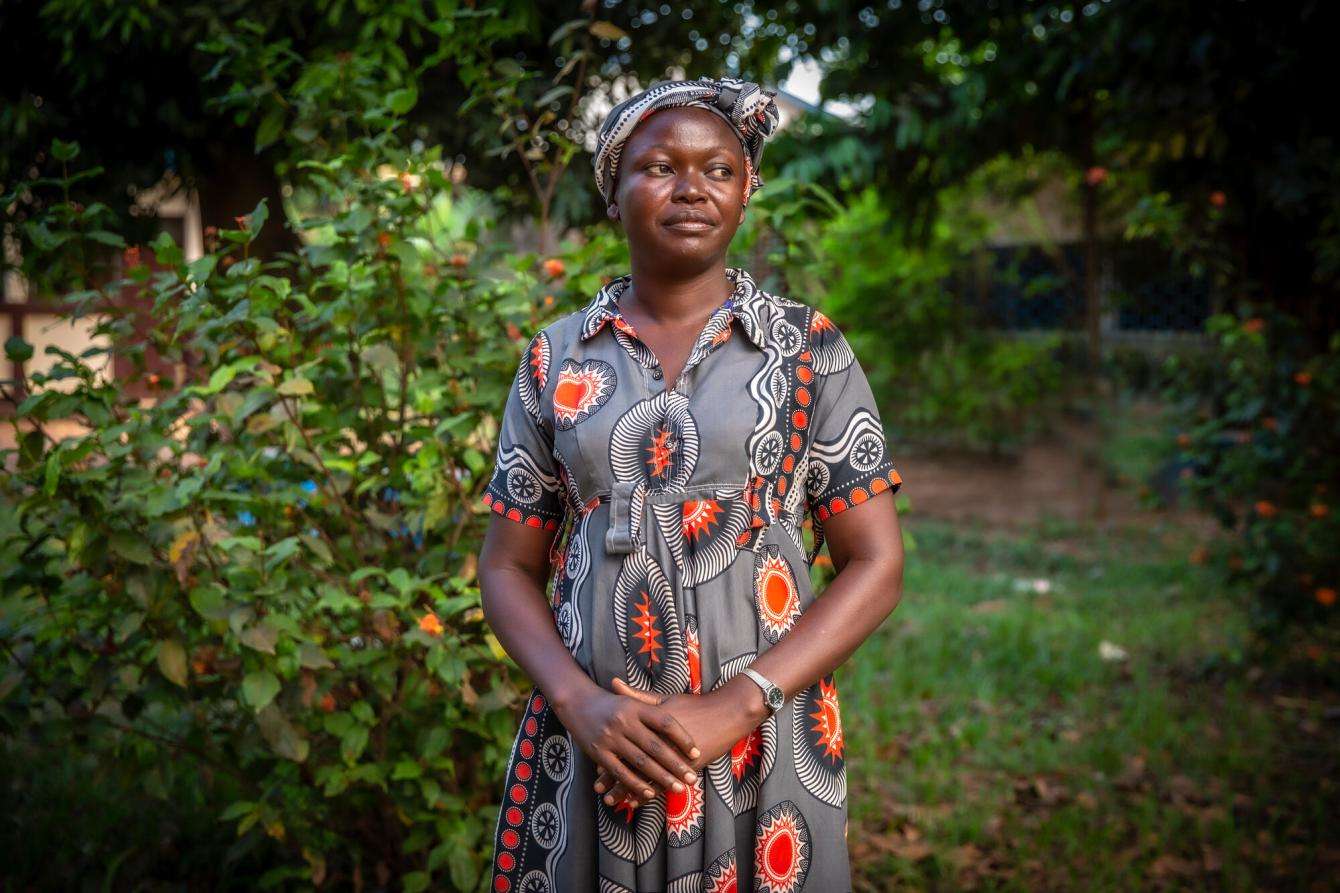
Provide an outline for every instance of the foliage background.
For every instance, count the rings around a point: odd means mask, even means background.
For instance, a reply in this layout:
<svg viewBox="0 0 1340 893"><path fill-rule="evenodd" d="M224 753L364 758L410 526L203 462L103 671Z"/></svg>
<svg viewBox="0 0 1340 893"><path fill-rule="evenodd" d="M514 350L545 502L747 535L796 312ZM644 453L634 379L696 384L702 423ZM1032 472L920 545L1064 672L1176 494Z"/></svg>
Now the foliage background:
<svg viewBox="0 0 1340 893"><path fill-rule="evenodd" d="M569 4L338 0L157 4L52 0L0 8L0 55L15 67L0 83L0 189L8 271L72 316L98 315L109 346L2 385L16 447L3 453L0 714L12 807L0 833L16 881L65 888L87 883L475 889L485 886L496 794L522 681L483 624L474 572L497 415L528 334L581 304L626 258L586 176L591 101L677 67L778 82L798 59L820 64L825 97L852 101L857 117L803 119L768 148L765 181L731 259L838 320L864 358L895 442L989 454L1015 454L1068 418L1113 412L1122 393L1161 393L1174 406L1156 447L1188 494L1223 526L1213 559L1225 591L1247 594L1255 647L1288 651L1287 636L1334 637L1338 408L1336 119L1322 105L1293 102L1296 87L1328 76L1319 5L1112 3L846 3ZM1039 168L1063 182L1085 215L1084 251L1102 251L1098 219L1168 246L1183 267L1210 275L1224 298L1204 354L1134 362L1102 344L1091 312L1080 338L1008 339L986 329L955 287L993 223L975 199L1030 195ZM200 196L207 251L191 263L132 199L156 183L187 186ZM1100 671L1070 653L1075 639L1051 690L1075 694ZM962 631L932 613L930 648L950 654ZM125 382L93 374L110 352L140 371ZM1015 648L1032 621L1001 624L1001 654ZM1333 664L1313 660L1308 685L1332 686ZM940 532L928 540L952 564L957 538ZM9 340L9 361L32 360L30 344ZM181 362L185 376L163 376L160 361Z"/></svg>

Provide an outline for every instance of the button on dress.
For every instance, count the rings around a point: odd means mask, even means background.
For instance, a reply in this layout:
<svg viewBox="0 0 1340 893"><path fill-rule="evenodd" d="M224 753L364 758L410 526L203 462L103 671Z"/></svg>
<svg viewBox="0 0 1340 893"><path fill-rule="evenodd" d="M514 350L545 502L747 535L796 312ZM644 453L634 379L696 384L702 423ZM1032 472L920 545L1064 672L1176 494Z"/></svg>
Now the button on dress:
<svg viewBox="0 0 1340 893"><path fill-rule="evenodd" d="M822 546L824 520L899 485L868 380L845 337L825 315L808 305L762 291L745 270L730 268L733 293L708 319L677 382L665 382L658 360L618 309L632 276L614 278L584 307L534 334L521 360L502 416L494 471L482 501L510 521L557 531L551 550L550 602L557 630L580 666L603 688L620 676L635 687L665 694L713 691L783 638L814 599L808 569ZM574 743L538 688L531 695L513 746L496 830L492 890L528 893L752 890L773 893L849 890L844 729L837 689L831 676L813 683L701 772L697 783L639 806L607 806L592 788L598 768ZM811 516L815 543L807 550L801 531L805 514Z"/></svg>

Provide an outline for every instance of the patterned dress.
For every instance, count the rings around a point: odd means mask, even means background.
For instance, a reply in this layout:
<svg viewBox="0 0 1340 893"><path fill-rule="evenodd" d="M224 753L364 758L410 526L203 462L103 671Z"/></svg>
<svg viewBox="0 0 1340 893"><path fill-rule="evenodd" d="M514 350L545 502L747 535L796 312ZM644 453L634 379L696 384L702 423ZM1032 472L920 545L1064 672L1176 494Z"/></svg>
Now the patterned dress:
<svg viewBox="0 0 1340 893"><path fill-rule="evenodd" d="M867 378L842 333L815 308L761 291L745 270L728 269L734 292L708 319L675 386L667 388L659 362L620 313L617 302L631 277L613 279L584 307L536 333L519 365L501 423L495 470L483 500L493 511L518 523L559 531L551 548L551 605L557 628L578 663L603 688L619 675L635 687L663 693L707 692L721 685L783 637L814 599L808 568L821 548L824 520L899 484ZM606 805L592 790L597 768L574 743L538 689L530 697L511 755L497 828L492 889L501 893L574 893L578 891L849 891L844 740L838 692L830 676L799 694L700 773L700 781L682 793L671 792L637 808ZM808 512L816 541L807 551L801 527Z"/></svg>

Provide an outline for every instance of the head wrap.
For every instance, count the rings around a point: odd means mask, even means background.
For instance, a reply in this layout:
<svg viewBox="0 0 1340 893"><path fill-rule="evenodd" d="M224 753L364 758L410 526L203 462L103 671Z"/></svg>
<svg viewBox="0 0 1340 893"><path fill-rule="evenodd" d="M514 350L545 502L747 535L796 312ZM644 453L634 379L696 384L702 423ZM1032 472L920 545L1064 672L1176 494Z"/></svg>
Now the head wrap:
<svg viewBox="0 0 1340 893"><path fill-rule="evenodd" d="M607 203L611 202L623 147L639 123L651 114L664 108L694 106L708 109L726 120L737 134L744 148L747 187L744 202L763 184L757 172L765 140L775 132L779 123L779 111L774 99L775 91L765 90L758 84L733 78L702 77L696 80L661 82L619 103L610 111L599 130L594 165L596 185Z"/></svg>

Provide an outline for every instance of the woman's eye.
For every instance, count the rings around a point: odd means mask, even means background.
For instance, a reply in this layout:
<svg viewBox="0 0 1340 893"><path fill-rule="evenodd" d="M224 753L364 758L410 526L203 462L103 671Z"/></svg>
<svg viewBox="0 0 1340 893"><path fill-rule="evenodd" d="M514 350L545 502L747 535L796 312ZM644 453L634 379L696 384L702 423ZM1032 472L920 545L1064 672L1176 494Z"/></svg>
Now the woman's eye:
<svg viewBox="0 0 1340 893"><path fill-rule="evenodd" d="M647 166L647 169L653 172L660 173L669 172L670 169L669 165L661 162L654 162Z"/></svg>

